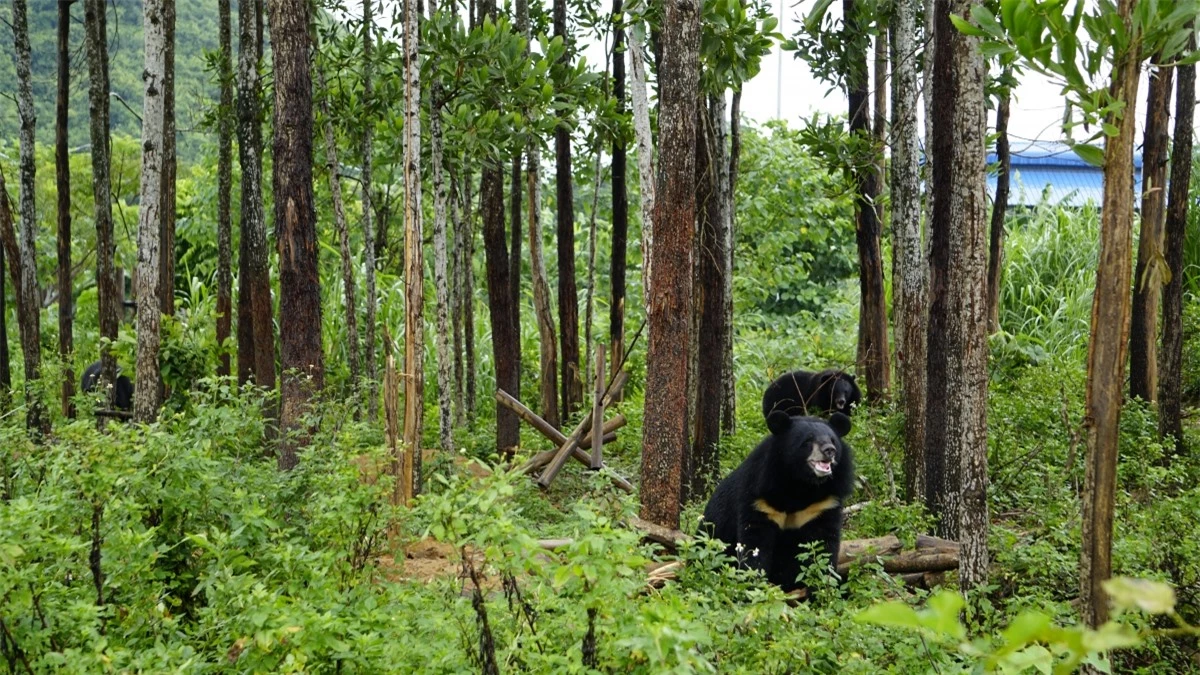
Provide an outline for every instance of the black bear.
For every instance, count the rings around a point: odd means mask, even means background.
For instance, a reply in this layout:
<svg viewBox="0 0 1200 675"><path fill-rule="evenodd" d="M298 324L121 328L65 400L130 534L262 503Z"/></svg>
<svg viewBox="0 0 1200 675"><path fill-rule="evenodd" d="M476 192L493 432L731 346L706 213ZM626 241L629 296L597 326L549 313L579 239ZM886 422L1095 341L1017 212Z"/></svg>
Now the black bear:
<svg viewBox="0 0 1200 675"><path fill-rule="evenodd" d="M770 384L765 391L762 403L764 418L776 409L791 415L814 415L820 412L840 412L847 415L851 415L851 406L861 401L861 393L855 382L854 376L837 369L829 369L815 373L799 370L782 375Z"/></svg>
<svg viewBox="0 0 1200 675"><path fill-rule="evenodd" d="M852 493L854 478L852 450L843 440L852 424L847 416L835 412L828 422L818 418L793 416L776 410L766 417L770 433L732 473L720 482L705 508L703 519L709 535L727 544L726 552L746 567L763 571L768 581L779 586L786 592L798 588L799 562L797 558L802 544L817 542L830 557L831 564L836 565L841 538L842 506Z"/></svg>
<svg viewBox="0 0 1200 675"><path fill-rule="evenodd" d="M133 396L134 388L130 379L118 371L114 387L113 406L118 410L131 411L133 406ZM87 367L81 376L81 392L90 393L95 389L100 378L101 362L97 361Z"/></svg>

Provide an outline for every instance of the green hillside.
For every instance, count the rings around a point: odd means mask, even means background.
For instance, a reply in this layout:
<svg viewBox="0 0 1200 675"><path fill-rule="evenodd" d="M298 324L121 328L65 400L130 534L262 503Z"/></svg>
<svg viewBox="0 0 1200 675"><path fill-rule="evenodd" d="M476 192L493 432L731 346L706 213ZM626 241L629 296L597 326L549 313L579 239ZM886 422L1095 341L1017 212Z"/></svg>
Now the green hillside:
<svg viewBox="0 0 1200 675"><path fill-rule="evenodd" d="M218 22L215 2L178 2L176 37L176 91L180 154L192 158L201 151L203 130L198 128L217 97L214 74L205 70L205 54L218 48ZM111 100L111 123L113 133L140 137L143 59L142 4L139 0L110 0L108 22L111 88L115 95ZM53 143L56 85L57 1L29 2L29 26L33 57L33 86L37 112L38 143ZM76 1L71 5L70 50L71 57L70 144L74 149L88 144L88 76L84 39L84 3ZM7 92L0 100L0 138L16 140L19 127L15 98L16 82L11 42L6 40L8 54L0 58L0 91ZM5 24L0 30L7 31L11 21L11 5L5 2L0 12Z"/></svg>

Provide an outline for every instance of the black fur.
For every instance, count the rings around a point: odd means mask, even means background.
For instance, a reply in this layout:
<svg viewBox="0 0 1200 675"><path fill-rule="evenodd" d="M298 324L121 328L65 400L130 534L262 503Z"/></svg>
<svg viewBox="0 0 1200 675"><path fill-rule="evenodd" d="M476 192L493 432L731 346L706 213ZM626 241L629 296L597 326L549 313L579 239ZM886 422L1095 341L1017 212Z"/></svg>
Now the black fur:
<svg viewBox="0 0 1200 675"><path fill-rule="evenodd" d="M767 417L771 432L732 473L718 485L704 512L705 526L711 535L727 544L726 553L752 569L763 570L768 581L787 591L796 590L800 566L797 556L802 544L817 542L830 557L831 564L836 565L841 536L842 506L852 493L854 482L852 449L841 439L850 429L850 418L835 412L830 421L809 417L793 417L781 412L775 412ZM838 504L821 512L798 529L783 529L754 504L759 500L778 512L795 513L832 497ZM824 456L834 461L831 476L819 477L808 461L814 446L825 450Z"/></svg>
<svg viewBox="0 0 1200 675"><path fill-rule="evenodd" d="M793 415L814 415L824 412L840 412L849 416L853 406L861 401L861 392L855 382L854 376L837 369L829 369L815 373L802 370L794 371L781 376L771 383L764 392L763 403L764 419L775 409Z"/></svg>
<svg viewBox="0 0 1200 675"><path fill-rule="evenodd" d="M114 387L114 398L113 403L116 410L132 411L134 387L130 379L118 371ZM95 389L100 378L101 362L97 361L88 366L82 374L80 388L83 393L90 393Z"/></svg>

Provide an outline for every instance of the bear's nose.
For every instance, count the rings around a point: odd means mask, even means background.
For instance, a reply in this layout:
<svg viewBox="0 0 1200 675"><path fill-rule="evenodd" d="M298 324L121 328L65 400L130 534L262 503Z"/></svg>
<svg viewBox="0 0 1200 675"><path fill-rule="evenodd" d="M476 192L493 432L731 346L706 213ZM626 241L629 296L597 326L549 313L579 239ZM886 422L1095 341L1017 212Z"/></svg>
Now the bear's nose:
<svg viewBox="0 0 1200 675"><path fill-rule="evenodd" d="M831 444L826 444L820 447L821 453L828 459L833 459L836 454L836 447Z"/></svg>

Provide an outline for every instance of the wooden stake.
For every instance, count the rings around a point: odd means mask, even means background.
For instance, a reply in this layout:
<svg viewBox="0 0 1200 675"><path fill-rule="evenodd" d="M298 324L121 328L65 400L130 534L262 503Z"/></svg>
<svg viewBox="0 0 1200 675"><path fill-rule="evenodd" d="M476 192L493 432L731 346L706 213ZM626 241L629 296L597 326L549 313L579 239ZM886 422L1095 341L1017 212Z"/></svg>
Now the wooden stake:
<svg viewBox="0 0 1200 675"><path fill-rule="evenodd" d="M559 449L551 462L538 480L539 485L547 488L561 469L574 449L578 447L579 439L591 428L592 416L585 416L580 422L564 444ZM609 386L601 401L601 410L609 405L614 394L620 391L628 380L628 374L622 371Z"/></svg>

